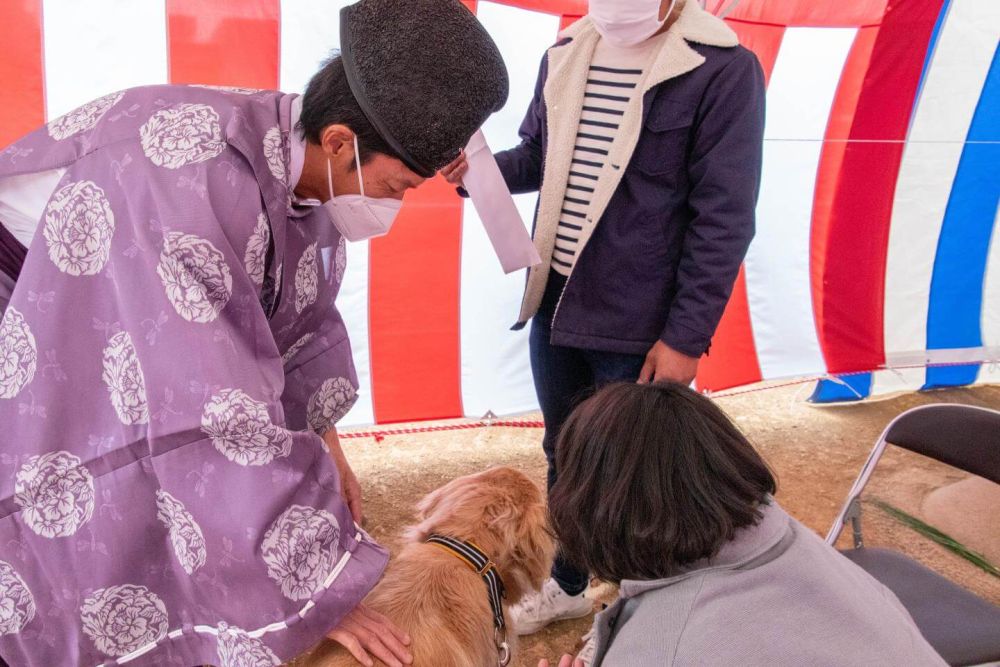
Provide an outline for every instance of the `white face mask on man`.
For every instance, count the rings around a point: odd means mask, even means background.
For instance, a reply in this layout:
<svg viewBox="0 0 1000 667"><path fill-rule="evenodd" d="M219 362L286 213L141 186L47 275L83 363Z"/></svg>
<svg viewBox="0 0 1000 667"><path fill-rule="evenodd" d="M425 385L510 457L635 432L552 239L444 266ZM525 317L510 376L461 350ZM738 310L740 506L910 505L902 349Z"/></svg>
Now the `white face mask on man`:
<svg viewBox="0 0 1000 667"><path fill-rule="evenodd" d="M402 206L402 201L390 198L378 199L366 197L362 175L358 140L356 134L354 138L355 158L355 165L358 176L360 194L334 195L331 162L327 161L329 193L330 199L323 204L336 228L347 241L356 242L386 235L390 230Z"/></svg>
<svg viewBox="0 0 1000 667"><path fill-rule="evenodd" d="M613 46L622 47L636 46L654 35L661 29L673 10L677 0L672 1L662 20L660 16L661 0L589 0L589 16L602 37Z"/></svg>

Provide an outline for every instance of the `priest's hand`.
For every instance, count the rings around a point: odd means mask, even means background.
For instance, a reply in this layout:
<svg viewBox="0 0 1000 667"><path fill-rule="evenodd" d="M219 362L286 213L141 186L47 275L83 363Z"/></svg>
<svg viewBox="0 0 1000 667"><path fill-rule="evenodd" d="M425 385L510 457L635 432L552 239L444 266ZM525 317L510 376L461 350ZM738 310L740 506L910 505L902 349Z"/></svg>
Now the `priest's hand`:
<svg viewBox="0 0 1000 667"><path fill-rule="evenodd" d="M689 386L697 374L699 359L687 356L671 348L659 340L648 353L638 381L641 385L656 381L672 381Z"/></svg>
<svg viewBox="0 0 1000 667"><path fill-rule="evenodd" d="M342 495L352 514L353 520L360 526L363 521L363 507L361 487L356 476L350 466L340 444L339 437L335 428L331 428L324 434L323 438L340 474Z"/></svg>
<svg viewBox="0 0 1000 667"><path fill-rule="evenodd" d="M373 656L389 667L401 667L412 664L413 656L407 648L411 642L411 638L388 619L360 603L354 610L343 619L338 627L328 634L328 638L344 646L358 662L368 667L373 667Z"/></svg>
<svg viewBox="0 0 1000 667"><path fill-rule="evenodd" d="M453 162L441 169L440 173L445 179L449 183L458 187L464 187L463 183L463 179L469 168L465 153L462 151L458 157Z"/></svg>
<svg viewBox="0 0 1000 667"><path fill-rule="evenodd" d="M584 662L578 658L574 660L573 656L567 654L562 657L558 664L558 667L584 667ZM538 667L550 667L550 662L544 659L539 662Z"/></svg>

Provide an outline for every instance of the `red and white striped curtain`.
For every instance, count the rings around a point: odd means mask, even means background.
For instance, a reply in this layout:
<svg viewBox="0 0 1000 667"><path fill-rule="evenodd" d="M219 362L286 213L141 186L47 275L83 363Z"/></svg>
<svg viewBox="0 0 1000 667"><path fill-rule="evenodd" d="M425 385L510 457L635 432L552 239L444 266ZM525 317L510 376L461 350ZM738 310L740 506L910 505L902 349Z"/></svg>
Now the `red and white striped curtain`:
<svg viewBox="0 0 1000 667"><path fill-rule="evenodd" d="M835 374L841 378L820 384L817 400L862 398L883 391L999 381L1000 335L1000 251L994 235L1000 179L1000 69L996 54L1000 23L1000 1L969 0L740 0L726 21L758 56L768 76L768 116L758 233L711 352L698 378L700 388L718 390L778 377ZM349 267L339 305L350 328L363 398L346 420L355 424L514 413L535 408L525 332L509 332L518 309L524 276L503 276L473 208L438 178L408 196L400 220L389 237L349 247ZM0 6L0 82L0 148L44 121L105 93L130 86L168 82L232 85L299 92L339 40L338 15L346 0L5 0ZM511 100L484 128L496 149L512 145L535 83L539 60L560 29L586 12L586 0L466 1L500 45L511 75ZM534 197L516 198L526 224L533 215ZM706 0L713 13L731 6L733 0Z"/></svg>

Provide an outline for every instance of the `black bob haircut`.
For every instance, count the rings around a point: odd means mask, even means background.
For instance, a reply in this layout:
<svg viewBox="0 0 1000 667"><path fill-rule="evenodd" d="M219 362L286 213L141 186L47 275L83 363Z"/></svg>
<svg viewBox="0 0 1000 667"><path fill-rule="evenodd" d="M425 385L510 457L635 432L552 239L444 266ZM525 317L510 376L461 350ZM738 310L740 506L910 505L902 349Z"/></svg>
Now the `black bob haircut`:
<svg viewBox="0 0 1000 667"><path fill-rule="evenodd" d="M712 556L742 528L759 522L761 506L776 489L776 479L763 459L726 415L709 399L682 385L667 382L648 385L629 384L610 385L579 405L563 427L556 448L557 481L550 492L550 517L565 557L603 579L617 583L624 579L651 580L675 576L681 567Z"/></svg>
<svg viewBox="0 0 1000 667"><path fill-rule="evenodd" d="M338 124L347 126L357 135L361 163L365 164L376 154L383 154L395 158L400 158L378 133L365 115L353 94L349 85L343 61L336 51L322 66L309 82L303 97L302 110L297 128L309 142L317 145L321 144L321 136L324 129L331 125Z"/></svg>

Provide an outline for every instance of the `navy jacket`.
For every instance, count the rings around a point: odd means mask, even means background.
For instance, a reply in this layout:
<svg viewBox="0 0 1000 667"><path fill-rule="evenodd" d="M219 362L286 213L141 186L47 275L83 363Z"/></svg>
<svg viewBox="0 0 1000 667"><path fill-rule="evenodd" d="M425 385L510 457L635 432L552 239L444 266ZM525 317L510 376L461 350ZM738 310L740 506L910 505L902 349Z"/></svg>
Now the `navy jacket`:
<svg viewBox="0 0 1000 667"><path fill-rule="evenodd" d="M755 55L741 46L721 47L692 42L680 26L686 43L704 62L685 73L655 85L644 95L640 136L619 183L567 283L553 321L552 344L572 347L644 355L658 339L693 358L707 352L755 230L755 210L761 171L765 92L763 72ZM549 50L543 59L534 98L520 129L521 145L495 156L512 193L537 192L552 175L546 172L546 156L550 154L546 88L550 58L558 49L573 49L574 39L565 38ZM515 328L522 328L537 308L528 304ZM547 264L532 271L550 271ZM536 244L539 221L535 220Z"/></svg>

